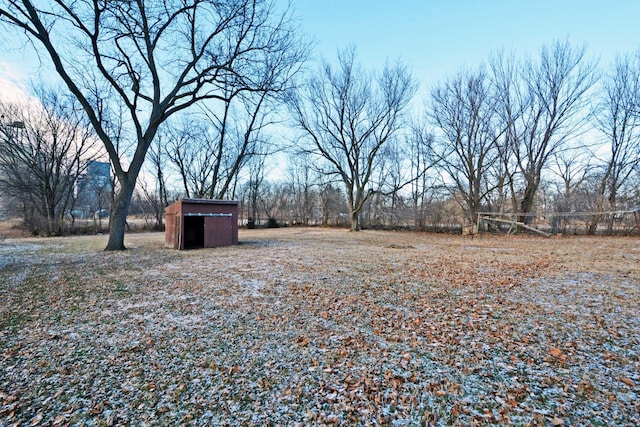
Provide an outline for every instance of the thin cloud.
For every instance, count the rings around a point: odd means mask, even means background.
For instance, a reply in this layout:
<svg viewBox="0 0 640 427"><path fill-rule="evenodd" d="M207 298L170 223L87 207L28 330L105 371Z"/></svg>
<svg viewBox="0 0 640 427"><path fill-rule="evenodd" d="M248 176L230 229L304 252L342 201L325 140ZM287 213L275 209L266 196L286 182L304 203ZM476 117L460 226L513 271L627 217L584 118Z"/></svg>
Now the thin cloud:
<svg viewBox="0 0 640 427"><path fill-rule="evenodd" d="M0 61L0 101L11 102L24 101L31 98L26 89L26 85L24 81L25 75L19 72L16 67L9 63Z"/></svg>

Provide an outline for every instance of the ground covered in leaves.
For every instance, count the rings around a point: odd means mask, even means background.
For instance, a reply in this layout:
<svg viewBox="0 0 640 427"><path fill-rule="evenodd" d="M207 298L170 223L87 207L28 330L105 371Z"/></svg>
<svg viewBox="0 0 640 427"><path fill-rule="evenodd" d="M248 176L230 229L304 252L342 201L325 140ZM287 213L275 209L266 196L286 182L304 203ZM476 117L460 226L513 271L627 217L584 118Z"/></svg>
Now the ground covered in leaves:
<svg viewBox="0 0 640 427"><path fill-rule="evenodd" d="M640 425L640 238L464 237L413 233L311 229L241 230L240 246L180 252L163 248L163 234L128 235L128 252L102 253L107 237L79 237L59 239L6 239L0 242L0 425L548 425Z"/></svg>

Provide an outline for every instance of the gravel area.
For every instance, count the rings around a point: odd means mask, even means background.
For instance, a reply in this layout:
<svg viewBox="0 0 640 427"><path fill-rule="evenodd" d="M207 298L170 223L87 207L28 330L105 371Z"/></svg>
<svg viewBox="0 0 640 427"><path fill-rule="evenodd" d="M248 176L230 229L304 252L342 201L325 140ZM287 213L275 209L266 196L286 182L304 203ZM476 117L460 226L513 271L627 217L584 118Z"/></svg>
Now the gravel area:
<svg viewBox="0 0 640 427"><path fill-rule="evenodd" d="M103 253L106 236L41 239L6 239L0 242L0 426L143 425L350 425L374 426L461 425L640 425L640 239L589 237L549 238L518 236L454 236L399 232L292 228L267 230L240 230L240 246L179 252L163 248L163 233L127 235L128 252Z"/></svg>

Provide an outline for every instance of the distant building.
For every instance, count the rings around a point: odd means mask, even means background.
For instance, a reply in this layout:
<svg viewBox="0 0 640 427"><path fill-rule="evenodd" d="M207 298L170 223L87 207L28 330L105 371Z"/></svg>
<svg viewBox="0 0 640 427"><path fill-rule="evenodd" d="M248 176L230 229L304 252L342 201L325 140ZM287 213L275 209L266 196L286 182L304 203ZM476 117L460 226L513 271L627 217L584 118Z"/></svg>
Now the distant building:
<svg viewBox="0 0 640 427"><path fill-rule="evenodd" d="M93 217L95 212L100 212L100 216L104 216L104 211L109 208L109 202L112 189L110 166L109 162L102 162L93 160L88 163L86 171L78 178L76 186L76 207L75 212L77 217L88 218Z"/></svg>
<svg viewBox="0 0 640 427"><path fill-rule="evenodd" d="M91 160L88 164L87 170L85 175L93 187L98 188L102 189L107 188L111 189L111 185L110 164L107 162L103 162Z"/></svg>

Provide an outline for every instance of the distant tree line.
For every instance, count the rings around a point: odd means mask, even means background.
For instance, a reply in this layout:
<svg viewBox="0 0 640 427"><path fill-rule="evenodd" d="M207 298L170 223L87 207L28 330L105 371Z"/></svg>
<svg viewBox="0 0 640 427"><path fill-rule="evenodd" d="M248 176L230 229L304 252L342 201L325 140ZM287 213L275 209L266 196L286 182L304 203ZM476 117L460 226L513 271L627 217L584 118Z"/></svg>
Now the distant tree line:
<svg viewBox="0 0 640 427"><path fill-rule="evenodd" d="M256 139L229 187L215 196L240 200L244 226L335 225L358 228L405 228L421 230L459 230L464 225L477 225L479 212L514 214L514 220L527 224L543 219L548 226L565 233L629 233L635 230L634 216L613 213L640 206L640 60L637 54L620 56L609 70L600 71L582 48L576 48L563 41L541 48L538 56L521 59L500 51L476 69L465 69L439 82L430 92L424 113L409 112L408 105L416 86L402 64L389 65L378 75L359 66L353 47L339 53L337 67L324 61L295 92L289 92L281 105L291 116L288 122L274 126L266 139ZM154 182L156 188L173 188L173 197L208 197L214 170L205 151L215 146L201 129L197 131L198 138L176 125L171 143L158 145L153 170L163 171L163 180ZM285 172L269 180L269 163L287 153ZM157 193L146 192L149 206L156 206ZM189 147L193 156L189 162L179 150ZM188 129L207 128L209 121L204 115L201 124ZM277 142L274 135L288 135ZM483 226L499 228L499 222ZM244 146L235 142L228 149ZM566 214L552 219L554 212Z"/></svg>
<svg viewBox="0 0 640 427"><path fill-rule="evenodd" d="M482 65L447 76L432 88L426 99L415 99L417 84L405 63L388 63L378 71L365 69L358 61L355 46L339 51L335 62L310 63L311 47L290 12L267 0L132 2L54 1L44 7L28 2L0 2L0 24L5 31L19 29L54 66L65 91L37 95L42 105L35 110L6 103L2 105L0 177L5 204L19 208L26 224L34 233L64 234L65 212L73 211L78 179L91 159L106 158L115 177L110 189L109 250L123 249L127 214L146 214L155 228L163 228L163 208L179 197L238 199L241 203L243 224L251 227L293 224L344 225L355 231L369 227L402 227L418 229L456 229L462 226L488 226L478 223L482 212L510 214L524 226L556 211L573 215L553 217L555 229L588 233L631 231L616 213L640 205L640 143L638 139L640 112L640 58L637 53L619 56L609 69L600 69L583 48L562 41L543 46L536 55L525 57L498 51Z"/></svg>

